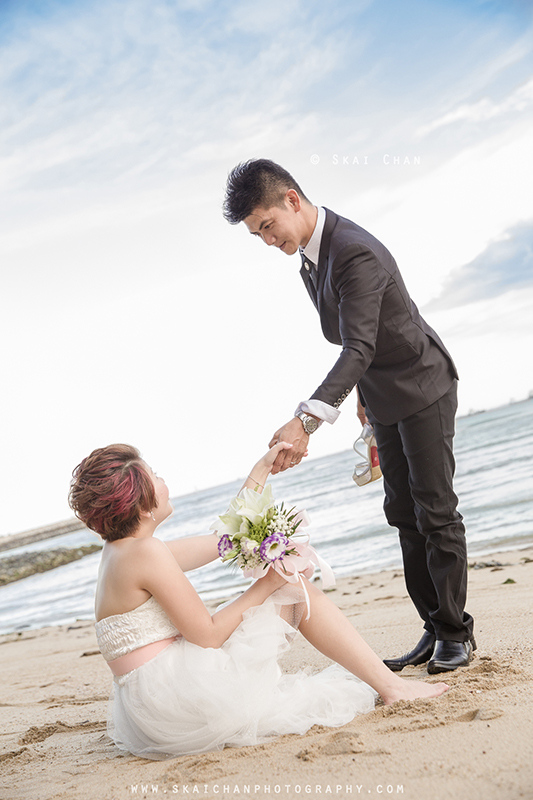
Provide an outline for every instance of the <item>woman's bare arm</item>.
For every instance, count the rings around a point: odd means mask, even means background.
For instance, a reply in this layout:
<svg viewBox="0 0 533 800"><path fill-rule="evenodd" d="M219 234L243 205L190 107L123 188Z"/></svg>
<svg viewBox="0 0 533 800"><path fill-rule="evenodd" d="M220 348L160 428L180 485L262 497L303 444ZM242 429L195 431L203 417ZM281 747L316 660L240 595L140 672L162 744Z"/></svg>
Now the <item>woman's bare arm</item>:
<svg viewBox="0 0 533 800"><path fill-rule="evenodd" d="M244 612L253 606L261 604L274 591L286 582L275 570L268 569L264 577L258 580L232 603L211 616L198 594L173 557L165 543L154 538L138 540L130 567L139 587L153 595L182 635L189 641L202 647L219 648L240 623Z"/></svg>
<svg viewBox="0 0 533 800"><path fill-rule="evenodd" d="M184 573L185 572L198 568L215 560L219 557L218 546L219 539L216 533L211 534L187 537L180 539L172 540L165 543Z"/></svg>
<svg viewBox="0 0 533 800"><path fill-rule="evenodd" d="M215 533L210 535L188 537L165 542L177 561L183 572L198 568L219 558L218 547L218 537ZM258 493L262 493L276 457L279 452L290 447L287 443L281 442L267 452L254 466L250 471L241 488L257 489Z"/></svg>

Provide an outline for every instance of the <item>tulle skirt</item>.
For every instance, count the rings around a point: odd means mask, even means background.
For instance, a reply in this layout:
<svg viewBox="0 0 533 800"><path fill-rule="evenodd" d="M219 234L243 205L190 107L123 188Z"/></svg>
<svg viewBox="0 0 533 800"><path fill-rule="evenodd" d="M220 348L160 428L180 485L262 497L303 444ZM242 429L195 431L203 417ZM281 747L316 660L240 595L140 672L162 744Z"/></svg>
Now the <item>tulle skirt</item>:
<svg viewBox="0 0 533 800"><path fill-rule="evenodd" d="M203 648L179 638L147 663L122 677L114 679L108 732L118 747L145 758L157 759L222 749L226 746L240 746L257 744L277 735L291 733L303 734L314 724L337 727L347 723L357 714L372 711L377 693L337 664L319 673L311 674L305 669L293 674L283 674L277 660L290 645L305 607L298 589L288 585L277 591L264 603L245 612L242 622L220 649Z"/></svg>

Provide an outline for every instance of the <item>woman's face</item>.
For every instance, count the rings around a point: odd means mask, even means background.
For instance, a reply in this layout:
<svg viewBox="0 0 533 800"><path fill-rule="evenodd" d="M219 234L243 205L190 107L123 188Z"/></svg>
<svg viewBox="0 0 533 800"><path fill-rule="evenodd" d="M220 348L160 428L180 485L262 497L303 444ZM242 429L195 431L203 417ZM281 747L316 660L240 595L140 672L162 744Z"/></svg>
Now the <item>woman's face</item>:
<svg viewBox="0 0 533 800"><path fill-rule="evenodd" d="M157 508L152 509L157 524L159 524L171 515L174 509L169 500L169 491L163 478L159 477L148 465L145 465L148 474L151 478L154 485L155 492L158 503Z"/></svg>

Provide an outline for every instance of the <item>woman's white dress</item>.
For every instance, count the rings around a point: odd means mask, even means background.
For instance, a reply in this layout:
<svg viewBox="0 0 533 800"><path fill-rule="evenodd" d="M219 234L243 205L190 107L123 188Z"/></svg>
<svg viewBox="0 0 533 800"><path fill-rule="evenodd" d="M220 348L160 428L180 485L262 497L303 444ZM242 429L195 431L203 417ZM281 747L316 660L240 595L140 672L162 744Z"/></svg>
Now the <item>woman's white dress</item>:
<svg viewBox="0 0 533 800"><path fill-rule="evenodd" d="M348 723L356 714L368 712L374 707L376 692L337 664L315 675L303 670L293 674L283 674L278 662L294 636L305 607L300 589L288 585L276 591L264 603L245 612L243 620L223 645L217 649L199 647L182 637L154 597L132 611L106 618L96 623L96 633L100 650L107 661L118 658L144 645L173 636L179 637L145 664L114 680L108 732L118 747L139 756L156 759L221 749L225 746L253 745L280 734L305 732L315 724L336 727Z"/></svg>

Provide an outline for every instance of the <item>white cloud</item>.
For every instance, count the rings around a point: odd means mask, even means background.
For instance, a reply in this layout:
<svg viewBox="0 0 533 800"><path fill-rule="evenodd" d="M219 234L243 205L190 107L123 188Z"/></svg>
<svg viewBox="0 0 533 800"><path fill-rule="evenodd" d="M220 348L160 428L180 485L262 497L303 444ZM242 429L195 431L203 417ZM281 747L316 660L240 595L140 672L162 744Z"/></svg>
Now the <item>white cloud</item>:
<svg viewBox="0 0 533 800"><path fill-rule="evenodd" d="M465 103L461 104L438 119L420 127L418 131L415 131L415 136L422 138L437 129L462 121L472 123L484 122L499 117L530 111L533 103L533 79L521 85L514 91L500 102L493 101L490 97L485 97L474 103Z"/></svg>
<svg viewBox="0 0 533 800"><path fill-rule="evenodd" d="M519 221L533 216L533 196L529 189L533 176L530 156L532 115L523 117L496 134L481 138L477 144L459 152L419 177L408 182L400 182L385 194L377 188L351 200L352 213L364 218L363 224L378 234L395 255L410 287L415 287L419 304L423 305L442 291L443 283L450 272L473 260L489 243Z"/></svg>
<svg viewBox="0 0 533 800"><path fill-rule="evenodd" d="M533 284L533 225L532 220L519 224L508 230L498 239L490 243L486 249L470 263L450 273L444 281L441 295L429 303L428 308L453 308L470 302L498 296L507 293L510 289Z"/></svg>

